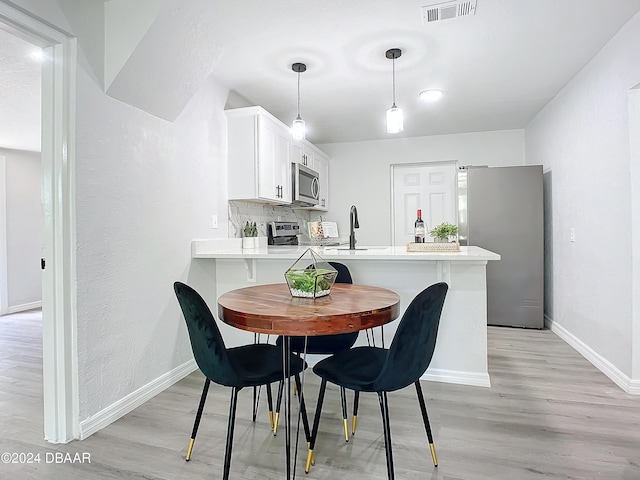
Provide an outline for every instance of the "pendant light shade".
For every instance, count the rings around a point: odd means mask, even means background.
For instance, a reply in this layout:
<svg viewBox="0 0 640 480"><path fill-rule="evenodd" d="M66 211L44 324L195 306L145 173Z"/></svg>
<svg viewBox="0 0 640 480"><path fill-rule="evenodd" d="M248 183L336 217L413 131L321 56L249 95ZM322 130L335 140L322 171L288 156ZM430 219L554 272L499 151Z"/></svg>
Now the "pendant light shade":
<svg viewBox="0 0 640 480"><path fill-rule="evenodd" d="M386 50L385 57L392 60L392 106L386 111L387 132L393 134L398 133L403 131L403 112L401 108L397 107L395 100L395 59L401 57L402 51L397 48Z"/></svg>
<svg viewBox="0 0 640 480"><path fill-rule="evenodd" d="M387 132L393 134L398 133L403 131L403 113L402 109L398 107L394 104L392 107L387 110L386 114Z"/></svg>
<svg viewBox="0 0 640 480"><path fill-rule="evenodd" d="M298 74L297 91L297 116L293 122L291 132L294 140L303 140L305 137L305 123L300 114L300 74L306 71L306 65L303 63L293 63L292 66L292 70Z"/></svg>
<svg viewBox="0 0 640 480"><path fill-rule="evenodd" d="M293 139L296 140L301 140L305 139L305 123L299 114L298 114L295 120L293 121L291 130Z"/></svg>

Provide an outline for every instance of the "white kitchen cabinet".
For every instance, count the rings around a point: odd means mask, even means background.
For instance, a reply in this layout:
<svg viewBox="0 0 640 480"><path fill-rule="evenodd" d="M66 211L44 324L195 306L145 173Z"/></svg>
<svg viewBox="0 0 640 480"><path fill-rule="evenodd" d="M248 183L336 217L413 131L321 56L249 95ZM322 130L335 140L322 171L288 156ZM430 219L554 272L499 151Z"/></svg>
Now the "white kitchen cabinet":
<svg viewBox="0 0 640 480"><path fill-rule="evenodd" d="M313 209L323 211L328 211L329 207L329 158L323 153L321 152L315 155L315 161L317 166L317 170L319 174L319 204Z"/></svg>
<svg viewBox="0 0 640 480"><path fill-rule="evenodd" d="M289 129L278 120L261 107L247 107L226 111L228 130L228 194L230 200L256 201L277 204L291 204L292 192L290 149L291 139Z"/></svg>
<svg viewBox="0 0 640 480"><path fill-rule="evenodd" d="M315 171L318 171L318 166L315 157L315 147L305 140L300 141L292 141L291 146L291 161L297 163L301 164Z"/></svg>

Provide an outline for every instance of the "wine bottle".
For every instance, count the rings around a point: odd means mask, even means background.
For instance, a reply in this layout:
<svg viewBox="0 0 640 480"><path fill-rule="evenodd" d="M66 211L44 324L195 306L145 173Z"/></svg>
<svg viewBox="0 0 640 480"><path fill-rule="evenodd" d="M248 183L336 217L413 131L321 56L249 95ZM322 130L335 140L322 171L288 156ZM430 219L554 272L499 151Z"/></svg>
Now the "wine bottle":
<svg viewBox="0 0 640 480"><path fill-rule="evenodd" d="M417 218L415 222L414 231L415 239L415 243L424 243L425 241L426 228L421 216L421 209L417 209Z"/></svg>

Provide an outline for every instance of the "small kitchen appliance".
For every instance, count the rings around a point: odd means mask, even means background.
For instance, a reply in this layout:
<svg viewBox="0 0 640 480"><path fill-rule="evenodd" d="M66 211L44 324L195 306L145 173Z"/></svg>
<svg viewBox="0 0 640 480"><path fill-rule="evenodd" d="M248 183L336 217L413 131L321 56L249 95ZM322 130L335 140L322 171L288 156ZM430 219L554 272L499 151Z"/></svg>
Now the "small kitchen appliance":
<svg viewBox="0 0 640 480"><path fill-rule="evenodd" d="M268 223L268 245L298 245L298 236L300 233L299 225L297 222L279 221L273 221Z"/></svg>
<svg viewBox="0 0 640 480"><path fill-rule="evenodd" d="M293 187L292 203L296 205L305 206L313 206L319 204L319 173L298 163L292 163L292 189Z"/></svg>

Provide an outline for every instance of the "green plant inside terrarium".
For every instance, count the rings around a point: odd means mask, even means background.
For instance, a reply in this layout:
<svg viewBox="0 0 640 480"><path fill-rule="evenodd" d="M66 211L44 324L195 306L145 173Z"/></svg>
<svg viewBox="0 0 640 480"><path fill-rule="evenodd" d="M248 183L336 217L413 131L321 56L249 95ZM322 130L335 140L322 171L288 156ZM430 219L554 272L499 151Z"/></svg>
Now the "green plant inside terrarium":
<svg viewBox="0 0 640 480"><path fill-rule="evenodd" d="M305 292L312 293L316 290L321 291L328 290L331 286L331 282L325 278L331 274L335 275L335 271L327 269L320 269L290 270L286 273L286 275L290 282L291 288Z"/></svg>
<svg viewBox="0 0 640 480"><path fill-rule="evenodd" d="M286 270L284 275L291 294L293 297L316 298L321 297L329 294L334 283L338 272L333 267L310 248L308 248L298 259L297 261Z"/></svg>

